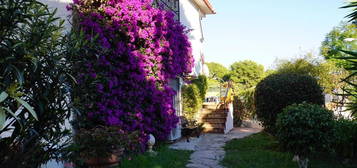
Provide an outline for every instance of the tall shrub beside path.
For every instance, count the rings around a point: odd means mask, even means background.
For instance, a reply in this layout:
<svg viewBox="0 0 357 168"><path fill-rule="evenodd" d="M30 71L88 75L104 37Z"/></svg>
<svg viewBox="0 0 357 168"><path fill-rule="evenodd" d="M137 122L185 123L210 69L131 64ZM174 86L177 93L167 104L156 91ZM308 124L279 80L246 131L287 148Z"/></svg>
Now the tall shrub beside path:
<svg viewBox="0 0 357 168"><path fill-rule="evenodd" d="M202 101L204 100L207 92L208 86L208 81L206 76L204 75L199 75L197 78L192 80L192 84L196 85L199 90L200 98L201 96Z"/></svg>
<svg viewBox="0 0 357 168"><path fill-rule="evenodd" d="M151 0L115 0L95 1L75 0L71 8L75 14L79 30L84 33L85 38L95 43L95 45L84 45L82 53L73 59L76 63L74 68L78 82L75 94L77 107L82 111L83 118L88 119L89 123L119 126L128 131L138 130L141 134L141 141L144 147L150 132L159 140L164 140L178 121L173 105L173 97L176 93L168 85L169 80L178 76L190 74L193 64L193 59L190 46L185 27L175 20L172 12L153 8Z"/></svg>
<svg viewBox="0 0 357 168"><path fill-rule="evenodd" d="M262 123L266 130L274 133L274 127L276 119L278 114L282 112L282 109L289 105L296 103L296 104L304 102L321 105L325 104L324 103L324 97L322 93L322 88L318 85L317 81L313 77L305 75L291 74L274 74L267 77L260 82L256 85L255 98L256 112L258 119L262 121Z"/></svg>
<svg viewBox="0 0 357 168"><path fill-rule="evenodd" d="M182 89L182 101L183 115L189 120L195 120L198 112L202 106L202 101L200 91L197 86L198 85L192 84L191 84L184 86Z"/></svg>

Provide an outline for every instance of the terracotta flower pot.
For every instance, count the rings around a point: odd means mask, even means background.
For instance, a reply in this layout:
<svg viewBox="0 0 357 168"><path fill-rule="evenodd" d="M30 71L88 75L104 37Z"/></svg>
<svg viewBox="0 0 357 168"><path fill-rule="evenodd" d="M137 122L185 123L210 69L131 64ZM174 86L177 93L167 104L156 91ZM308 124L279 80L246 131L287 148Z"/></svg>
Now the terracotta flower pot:
<svg viewBox="0 0 357 168"><path fill-rule="evenodd" d="M88 167L91 168L106 168L116 166L119 164L119 157L116 155L113 154L107 157L99 157L87 159L85 162Z"/></svg>

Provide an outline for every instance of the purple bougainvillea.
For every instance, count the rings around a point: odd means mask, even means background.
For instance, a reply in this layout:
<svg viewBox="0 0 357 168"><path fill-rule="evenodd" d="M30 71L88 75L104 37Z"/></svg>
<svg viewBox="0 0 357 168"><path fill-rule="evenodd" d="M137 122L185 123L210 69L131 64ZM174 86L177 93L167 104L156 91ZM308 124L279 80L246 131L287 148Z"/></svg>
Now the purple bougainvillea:
<svg viewBox="0 0 357 168"><path fill-rule="evenodd" d="M175 20L172 12L152 7L152 0L103 0L99 1L81 0L74 0L71 10L75 11L79 27L84 33L87 39L94 39L99 47L101 52L80 55L84 61L79 61L76 65L78 85L87 86L93 86L91 90L82 90L83 101L88 119L108 125L119 126L128 131L140 131L143 145L147 140L147 134L152 133L160 140L165 139L178 122L173 105L173 97L176 93L168 85L168 81L178 76L190 74L194 62L191 52L191 46L187 36L185 27Z"/></svg>

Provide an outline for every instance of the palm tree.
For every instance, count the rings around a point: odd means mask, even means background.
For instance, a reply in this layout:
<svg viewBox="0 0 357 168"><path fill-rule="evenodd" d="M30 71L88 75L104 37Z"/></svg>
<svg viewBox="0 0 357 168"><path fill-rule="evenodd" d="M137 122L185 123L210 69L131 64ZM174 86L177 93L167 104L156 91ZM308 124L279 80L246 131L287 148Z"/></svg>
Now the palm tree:
<svg viewBox="0 0 357 168"><path fill-rule="evenodd" d="M356 23L357 19L357 1L351 1L353 2L349 2L351 3L347 5L340 8L352 8L352 13L351 13L345 17L350 18L350 22Z"/></svg>

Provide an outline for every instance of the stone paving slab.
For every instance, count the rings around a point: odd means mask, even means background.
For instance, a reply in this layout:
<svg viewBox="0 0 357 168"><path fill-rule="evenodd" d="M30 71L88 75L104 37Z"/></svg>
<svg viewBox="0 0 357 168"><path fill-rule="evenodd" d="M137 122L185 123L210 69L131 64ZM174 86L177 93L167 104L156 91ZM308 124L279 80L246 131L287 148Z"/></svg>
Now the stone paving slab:
<svg viewBox="0 0 357 168"><path fill-rule="evenodd" d="M223 148L226 142L232 140L232 139L243 138L247 136L261 131L261 128L235 128L227 134L205 134L200 137L196 139L192 138L190 144L185 141L180 141L176 143L171 145L170 148L181 150L191 150L196 151L191 154L189 162L186 166L186 168L225 168L218 163L224 158L225 152Z"/></svg>
<svg viewBox="0 0 357 168"><path fill-rule="evenodd" d="M187 143L186 138L184 138L173 144L169 146L169 148L179 150L187 150L194 151L198 148L198 144L202 138L202 136L201 136L198 138L194 137L190 138L190 142L188 142Z"/></svg>

